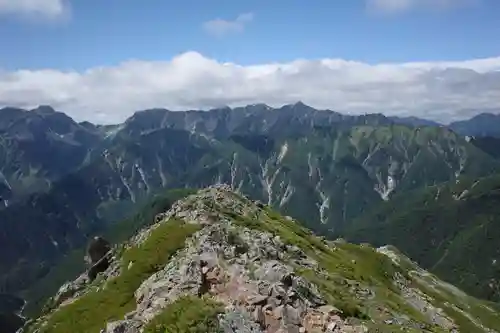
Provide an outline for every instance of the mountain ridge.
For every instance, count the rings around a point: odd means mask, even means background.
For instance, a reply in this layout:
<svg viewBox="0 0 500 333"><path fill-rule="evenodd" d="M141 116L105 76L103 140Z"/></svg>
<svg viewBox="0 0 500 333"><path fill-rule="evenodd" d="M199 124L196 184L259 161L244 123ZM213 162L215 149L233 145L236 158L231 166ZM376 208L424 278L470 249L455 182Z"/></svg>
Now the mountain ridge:
<svg viewBox="0 0 500 333"><path fill-rule="evenodd" d="M278 113L302 117L306 115L318 118L318 124L327 119L328 124L341 121L348 123L350 119L365 118L368 123L377 118L385 124L393 123L415 127L436 126L448 127L463 136L489 136L498 137L499 133L495 130L498 126L498 110L484 110L480 113L465 120L453 121L446 125L429 119L412 116L393 116L380 113L373 113L350 115L328 109L316 109L299 101L295 103L274 107L261 103L232 107L228 106L203 110L171 110L164 108L152 108L136 111L121 124L110 124L106 125L94 124L86 120L77 124L102 135L106 128L124 125L146 114L149 119L156 119L150 122L151 127L158 126L162 127L166 122L170 122L172 126L177 127L183 122L186 130L193 130L192 126L188 128L189 119L199 117L206 119L203 115L215 114L220 116L233 114L247 117L251 115L261 117L266 114L274 117ZM34 109L30 110L6 106L0 109L0 113L11 112L16 111L20 113L30 112L42 116L49 116L62 113L47 105L41 105Z"/></svg>
<svg viewBox="0 0 500 333"><path fill-rule="evenodd" d="M100 134L77 124L70 117L47 106L43 106L30 111L14 108L6 108L0 109L0 194L5 205L33 193L49 190L52 183L67 174L78 169L84 163L88 153L100 140Z"/></svg>
<svg viewBox="0 0 500 333"><path fill-rule="evenodd" d="M161 332L173 330L177 332L239 332L243 330L268 333L283 330L290 332L366 332L370 331L391 332L403 329L408 332L494 332L500 325L500 317L491 304L474 299L422 270L392 247L378 248L326 241L303 228L293 219L280 216L261 203L252 201L234 192L225 184L202 190L175 203L170 210L157 216L155 224L141 231L128 242L112 251L111 262L95 280L85 282L85 273L75 281L62 287L43 316L29 323L22 331L44 333L101 331L106 332Z"/></svg>
<svg viewBox="0 0 500 333"><path fill-rule="evenodd" d="M483 137L486 136L500 138L500 116L497 109L495 113L487 112L483 112L467 120L461 121L453 122L448 126L458 133L463 135Z"/></svg>

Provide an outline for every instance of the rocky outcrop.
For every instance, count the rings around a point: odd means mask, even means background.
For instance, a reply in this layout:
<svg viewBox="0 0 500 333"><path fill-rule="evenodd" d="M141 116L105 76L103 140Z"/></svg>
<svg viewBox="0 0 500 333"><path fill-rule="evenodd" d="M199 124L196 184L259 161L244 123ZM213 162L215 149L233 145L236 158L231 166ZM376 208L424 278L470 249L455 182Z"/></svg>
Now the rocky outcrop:
<svg viewBox="0 0 500 333"><path fill-rule="evenodd" d="M162 219L177 218L183 219L188 223L198 223L206 226L188 240L184 249L177 254L165 267L142 283L135 293L137 304L136 310L128 314L126 320L108 324L105 332L140 332L140 327L153 319L166 307L181 297L187 295L202 296L207 295L224 305L225 311L219 317L221 328L226 332L298 332L363 332L367 330L361 325L350 325L340 317L341 311L327 304L316 285L295 274L295 267L307 267L319 270L318 263L307 255L296 245L284 243L280 236L239 226L226 216L217 212L214 208L219 205L243 216L255 214L260 207L252 205L244 205L233 197L230 188L223 186L216 186L191 198L176 203L166 214L162 215ZM154 226L136 237L134 242L139 245L154 230Z"/></svg>
<svg viewBox="0 0 500 333"><path fill-rule="evenodd" d="M111 245L108 241L103 238L99 236L95 236L90 242L88 246L87 251L88 260L89 260L91 264L95 264L101 260L111 249Z"/></svg>
<svg viewBox="0 0 500 333"><path fill-rule="evenodd" d="M468 312L479 306L492 310L479 301L457 292L458 300L448 295L442 284L423 285L426 281L421 269L417 280L412 273L417 269L386 248L376 250L367 245L357 246L340 241L331 242L313 235L300 227L294 220L277 216L266 207L233 193L228 186L219 185L207 189L174 204L169 211L155 217L157 223L143 230L130 240L126 246L136 251L142 247L157 251L157 247L151 247L150 239L162 238L159 227L176 225L193 227L193 231L175 249L161 265L147 268L147 274L137 282L127 296L127 308L119 316L115 307L112 321L100 322L92 328L99 327L102 333L141 333L184 299L208 300L221 306L214 318L220 330L225 333L327 333L396 332L467 332L447 310L463 313L466 319L482 315L478 312ZM85 274L71 284L64 285L56 296L59 311L64 311L65 306L91 290L96 292L115 287L118 283L108 283L140 266L139 257L124 254L118 261L120 251L109 251L101 259L111 256L109 268L98 274L100 280L92 282ZM40 318L36 326L42 329L29 332L50 333L50 314L45 318ZM478 319L471 319L471 323L489 333L498 332ZM180 311L190 311L185 307Z"/></svg>
<svg viewBox="0 0 500 333"><path fill-rule="evenodd" d="M129 326L138 326L151 320L169 304L185 294L201 296L208 295L225 305L226 311L220 318L221 325L226 332L310 332L314 329L328 329L333 333L336 328L349 327L340 317L341 311L328 305L320 293L317 286L294 274L293 265L301 264L317 268L317 263L310 259L304 260L306 256L298 247L284 244L280 237L268 233L235 226L229 221L220 220L196 233L183 250L163 269L146 280L136 292L137 307L134 313L127 315L130 319L108 325L107 332L119 332L116 327L125 327L134 333ZM363 328L359 327L352 332L363 332Z"/></svg>
<svg viewBox="0 0 500 333"><path fill-rule="evenodd" d="M86 258L91 266L88 271L88 276L90 280L94 280L98 273L104 272L109 266L111 261L112 254L110 252L111 248L111 244L106 240L103 237L95 236L88 245Z"/></svg>
<svg viewBox="0 0 500 333"><path fill-rule="evenodd" d="M109 252L101 258L89 268L88 273L88 277L90 280L94 280L97 276L99 273L104 272L107 270L111 263L112 259L112 254L113 253Z"/></svg>

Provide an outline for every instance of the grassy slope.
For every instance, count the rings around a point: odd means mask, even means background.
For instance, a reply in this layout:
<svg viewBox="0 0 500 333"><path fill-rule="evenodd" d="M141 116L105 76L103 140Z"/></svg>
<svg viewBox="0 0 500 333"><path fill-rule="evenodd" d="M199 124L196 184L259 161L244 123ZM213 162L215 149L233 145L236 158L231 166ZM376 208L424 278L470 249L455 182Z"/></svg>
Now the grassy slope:
<svg viewBox="0 0 500 333"><path fill-rule="evenodd" d="M143 281L164 266L175 252L184 246L185 239L198 230L198 226L185 224L179 221L170 221L159 226L141 246L128 248L122 255L122 271L120 275L107 283L105 288L98 290L94 289L72 303L63 307L52 314L46 326L41 328L40 333L63 333L72 332L76 333L97 332L104 327L106 322L121 319L128 312L134 309L136 304L134 293ZM128 263L133 261L133 265L129 267Z"/></svg>
<svg viewBox="0 0 500 333"><path fill-rule="evenodd" d="M450 183L419 190L399 196L369 212L355 222L352 230L346 234L348 239L360 242L369 242L378 246L388 244L394 245L423 266L456 285L477 296L492 300L500 300L500 291L497 287L491 288L489 284L498 285L500 250L498 246L500 239L500 174L478 180L463 179L458 183ZM460 200L455 199L461 196Z"/></svg>
<svg viewBox="0 0 500 333"><path fill-rule="evenodd" d="M350 317L355 321L362 322L372 329L376 329L380 332L394 332L398 324L385 324L383 320L399 316L407 316L413 325L407 328L406 332L444 332L439 327L432 325L424 315L411 307L401 296L393 284L393 276L397 272L410 279L409 265L395 265L389 258L370 247L339 243L332 247L296 223L285 219L270 209L260 211L250 210L248 214L243 216L218 206L214 207L227 216L237 225L269 232L280 236L285 243L297 245L309 255L317 260L321 267L327 271L328 275L296 267L296 272L317 284L329 303L343 311L345 317ZM41 333L76 332L98 332L104 325L106 321L120 318L135 307L134 292L143 280L162 267L174 253L198 227L173 220L162 223L151 235L143 245L129 249L123 255L123 270L121 275L109 282L105 288L98 291L94 290L74 302L55 311L49 319L48 324L42 329ZM488 304L468 296L458 301L440 285L429 291L433 305L443 307L445 311L458 324L462 331L472 333L485 331L473 323L473 319L481 322L486 326L493 328L500 328L500 316L496 313L484 313L484 307ZM151 332L174 327L174 332L197 332L196 327L210 327L209 332L213 327L213 319L217 311L207 311L207 300L191 299L187 298L179 300L165 309L147 329ZM352 290L364 285L374 291L374 297L362 299ZM431 283L423 279L414 281L419 288L432 288ZM194 306L198 310L192 315L184 315L180 309L192 309ZM449 303L472 314L472 319L464 316ZM234 194L235 200L239 200L244 205L252 205L251 202ZM171 325L181 321L183 326ZM131 268L127 268L130 261L134 262Z"/></svg>
<svg viewBox="0 0 500 333"><path fill-rule="evenodd" d="M370 328L377 329L381 332L394 332L394 326L384 324L384 320L391 318L377 310L381 307L390 313L404 315L410 317L414 323L418 323L429 332L443 332L440 328L431 325L425 317L405 302L393 285L392 280L393 274L398 272L410 279L407 269L394 265L388 257L379 253L370 247L350 244L337 244L334 251L307 230L297 224L286 220L275 212L269 210L257 218L242 217L230 212L225 212L242 225L251 228L258 229L280 235L286 243L295 244L302 248L307 254L318 260L321 266L329 272L329 277L320 276L316 273L297 267L297 272L317 284L330 302L349 316L353 316L359 319L372 319L366 323ZM491 308L490 304L471 297L457 303L458 308L467 311L490 328L500 328L500 316L496 313L484 313L484 306ZM449 303L455 303L456 299L445 293L439 288L439 298L432 295L432 305L444 308L446 313L453 319L464 332L479 333L484 331L473 324L470 319L459 314L450 307ZM357 282L375 288L375 299L362 301L347 290L351 282ZM418 287L426 287L425 281L416 281ZM420 328L408 332L423 332Z"/></svg>
<svg viewBox="0 0 500 333"><path fill-rule="evenodd" d="M80 248L69 253L56 265L52 267L48 274L24 292L23 296L28 302L25 308L24 314L30 317L36 317L39 313L47 299L56 293L59 287L66 282L74 279L85 270L85 264L83 259L85 254L85 248ZM170 190L155 196L133 216L123 221L113 224L103 233L103 237L114 244L119 244L125 241L135 234L139 229L153 223L155 215L161 212L167 211L174 202L194 192L194 190L186 189L177 189L175 190Z"/></svg>

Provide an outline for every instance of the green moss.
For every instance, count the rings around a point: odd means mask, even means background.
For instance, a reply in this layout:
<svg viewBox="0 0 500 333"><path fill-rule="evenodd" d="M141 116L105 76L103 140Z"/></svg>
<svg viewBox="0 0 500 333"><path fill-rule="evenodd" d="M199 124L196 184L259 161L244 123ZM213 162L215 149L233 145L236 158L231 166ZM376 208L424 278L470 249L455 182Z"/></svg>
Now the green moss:
<svg viewBox="0 0 500 333"><path fill-rule="evenodd" d="M162 224L153 231L145 242L139 246L127 249L122 256L122 271L120 275L107 283L104 288L98 291L92 291L74 302L59 309L50 316L47 325L41 329L40 333L88 333L97 332L104 327L106 322L121 319L128 312L134 309L136 305L134 293L144 280L163 267L177 250L183 247L186 239L199 229L199 226L187 224L176 220L172 220ZM129 262L133 262L132 267L128 267Z"/></svg>
<svg viewBox="0 0 500 333"><path fill-rule="evenodd" d="M217 315L223 312L222 306L211 299L205 298L199 298L192 296L186 296L178 299L167 307L164 311L152 320L144 329L144 333L213 333L220 332Z"/></svg>

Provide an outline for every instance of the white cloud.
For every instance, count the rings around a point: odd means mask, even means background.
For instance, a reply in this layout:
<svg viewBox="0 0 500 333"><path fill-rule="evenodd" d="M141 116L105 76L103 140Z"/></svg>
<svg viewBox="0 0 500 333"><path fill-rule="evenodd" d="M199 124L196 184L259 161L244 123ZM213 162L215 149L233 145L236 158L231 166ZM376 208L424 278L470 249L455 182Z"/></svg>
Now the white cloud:
<svg viewBox="0 0 500 333"><path fill-rule="evenodd" d="M246 25L253 21L253 13L246 13L238 15L235 20L226 20L218 18L213 20L208 21L203 24L203 29L208 33L215 36L220 37L228 34L235 33L240 33L245 29Z"/></svg>
<svg viewBox="0 0 500 333"><path fill-rule="evenodd" d="M56 70L38 70L0 71L0 106L8 105L29 108L41 104L49 104L80 120L88 120L99 123L110 123L122 121L135 111L147 108L164 107L175 110L204 109L225 105L234 106L263 102L275 107L300 100L317 108L327 108L347 113L381 112L390 115L414 115L442 121L447 121L471 116L485 109L496 108L500 111L500 58L454 62L392 64L375 65L338 59L302 60L291 62L243 66L231 63L221 63L195 52L188 52L163 62L129 61L114 67L93 68L83 72L64 72Z"/></svg>
<svg viewBox="0 0 500 333"><path fill-rule="evenodd" d="M65 0L0 0L0 14L9 15L13 14L27 16L50 18L55 18L63 16L68 11L68 5Z"/></svg>
<svg viewBox="0 0 500 333"><path fill-rule="evenodd" d="M433 9L449 9L466 5L470 5L478 2L481 0L366 0L366 3L368 10L375 12L388 14L404 12L415 9L420 9L424 8Z"/></svg>

